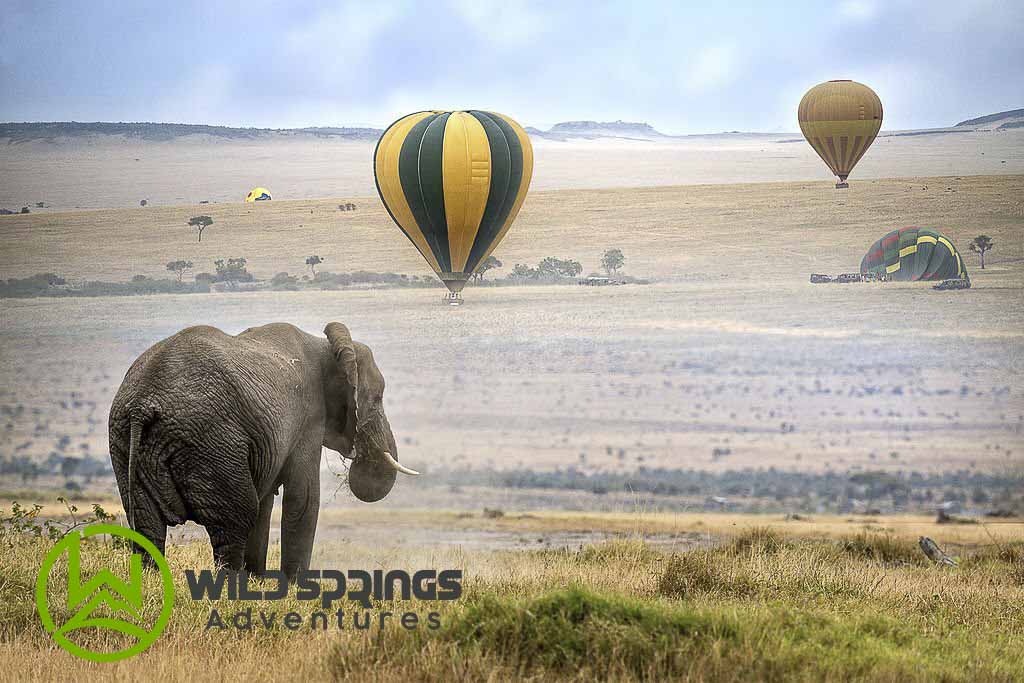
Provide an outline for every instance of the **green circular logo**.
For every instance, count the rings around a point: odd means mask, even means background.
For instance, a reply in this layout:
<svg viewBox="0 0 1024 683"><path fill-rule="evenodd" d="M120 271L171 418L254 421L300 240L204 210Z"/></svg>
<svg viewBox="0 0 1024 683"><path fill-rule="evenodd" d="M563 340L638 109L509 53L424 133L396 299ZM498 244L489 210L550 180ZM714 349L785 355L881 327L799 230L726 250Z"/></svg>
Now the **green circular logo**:
<svg viewBox="0 0 1024 683"><path fill-rule="evenodd" d="M125 527L104 524L88 526L82 533L72 533L57 543L45 557L36 581L36 604L43 626L61 648L78 657L95 662L112 662L133 656L147 649L161 634L170 618L174 594L172 575L166 560L158 549L140 533ZM162 609L155 623L147 628L142 622L142 608L146 598L143 582L142 555L134 552L129 561L129 576L126 581L106 567L83 582L81 574L81 539L100 535L119 537L133 542L151 556L159 570L162 581ZM90 627L115 631L135 638L137 642L132 646L111 652L98 652L81 646L69 639L68 634L76 630ZM61 626L56 625L48 603L48 585L51 572L65 554L67 582L66 611L72 615Z"/></svg>

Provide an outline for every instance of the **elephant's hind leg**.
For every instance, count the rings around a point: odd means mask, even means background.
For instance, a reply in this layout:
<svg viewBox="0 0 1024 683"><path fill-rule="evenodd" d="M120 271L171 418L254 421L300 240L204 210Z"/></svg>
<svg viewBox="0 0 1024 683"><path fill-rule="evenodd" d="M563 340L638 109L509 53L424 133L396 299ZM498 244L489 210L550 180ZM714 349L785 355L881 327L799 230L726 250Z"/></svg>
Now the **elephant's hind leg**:
<svg viewBox="0 0 1024 683"><path fill-rule="evenodd" d="M259 506L258 495L248 470L247 450L220 450L214 446L204 450L215 453L219 450L218 456L181 458L178 467L182 494L195 521L206 528L209 535L216 564L234 570L243 570L247 540L257 521Z"/></svg>
<svg viewBox="0 0 1024 683"><path fill-rule="evenodd" d="M249 574L259 576L265 574L269 542L269 534L271 518L275 496L274 492L272 491L260 500L257 520L246 542L245 555L245 568Z"/></svg>
<svg viewBox="0 0 1024 683"><path fill-rule="evenodd" d="M319 509L320 484L319 479L319 458L303 460L293 459L284 483L284 494L282 506L282 555L281 568L290 579L294 578L298 572L309 568Z"/></svg>

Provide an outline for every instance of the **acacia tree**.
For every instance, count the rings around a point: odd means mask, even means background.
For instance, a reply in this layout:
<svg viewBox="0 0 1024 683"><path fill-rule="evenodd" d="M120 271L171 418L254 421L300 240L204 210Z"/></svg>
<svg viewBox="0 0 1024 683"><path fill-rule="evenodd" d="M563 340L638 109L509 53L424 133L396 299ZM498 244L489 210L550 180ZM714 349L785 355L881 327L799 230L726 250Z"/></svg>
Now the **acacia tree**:
<svg viewBox="0 0 1024 683"><path fill-rule="evenodd" d="M554 257L546 257L538 263L537 270L539 277L544 278L570 278L579 275L582 271L582 265L577 261L570 259L561 259Z"/></svg>
<svg viewBox="0 0 1024 683"><path fill-rule="evenodd" d="M309 266L311 270L312 275L315 280L316 276L316 266L320 264L324 261L320 256L316 255L311 255L305 259L305 264Z"/></svg>
<svg viewBox="0 0 1024 683"><path fill-rule="evenodd" d="M238 282L248 282L253 280L253 276L246 269L247 260L240 257L238 258L220 259L215 261L216 277L218 281L226 282L231 289L235 289Z"/></svg>
<svg viewBox="0 0 1024 683"><path fill-rule="evenodd" d="M484 262L479 265L474 274L474 278L479 281L483 281L485 273L489 270L502 267L503 263L491 254Z"/></svg>
<svg viewBox="0 0 1024 683"><path fill-rule="evenodd" d="M188 225L193 228L198 232L198 241L201 243L204 230L214 223L212 217L205 215L195 216L189 219Z"/></svg>
<svg viewBox="0 0 1024 683"><path fill-rule="evenodd" d="M177 282L181 283L184 272L193 268L193 264L191 261L183 260L178 260L167 263L166 270L176 273L177 278Z"/></svg>
<svg viewBox="0 0 1024 683"><path fill-rule="evenodd" d="M510 275L512 279L524 280L529 279L537 279L538 275L537 269L531 267L527 265L516 263Z"/></svg>
<svg viewBox="0 0 1024 683"><path fill-rule="evenodd" d="M625 258L621 249L614 248L605 251L601 263L603 269L607 272L609 276L616 274L618 270L622 268L625 262Z"/></svg>
<svg viewBox="0 0 1024 683"><path fill-rule="evenodd" d="M993 248L994 242L989 236L983 235L979 235L972 240L969 245L969 250L980 255L980 266L983 271L985 267L985 252Z"/></svg>

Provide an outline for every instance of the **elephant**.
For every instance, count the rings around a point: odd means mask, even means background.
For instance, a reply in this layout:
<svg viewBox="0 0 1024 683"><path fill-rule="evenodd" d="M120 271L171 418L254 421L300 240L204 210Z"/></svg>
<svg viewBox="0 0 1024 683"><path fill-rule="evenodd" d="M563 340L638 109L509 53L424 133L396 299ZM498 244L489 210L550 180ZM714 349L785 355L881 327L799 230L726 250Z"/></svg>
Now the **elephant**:
<svg viewBox="0 0 1024 683"><path fill-rule="evenodd" d="M247 329L235 337L209 326L189 327L147 349L130 367L113 401L108 422L111 461L129 525L164 553L167 527L190 520L206 527L217 565L259 576L266 572L270 520L275 496L283 486L281 549L281 569L290 580L309 566L319 509L321 446L333 449L352 461L347 478L351 492L363 502L376 502L390 493L398 474L419 474L397 462L397 446L383 408L384 378L367 346L353 341L347 326L333 321L325 326L324 337L313 336L285 322Z"/></svg>

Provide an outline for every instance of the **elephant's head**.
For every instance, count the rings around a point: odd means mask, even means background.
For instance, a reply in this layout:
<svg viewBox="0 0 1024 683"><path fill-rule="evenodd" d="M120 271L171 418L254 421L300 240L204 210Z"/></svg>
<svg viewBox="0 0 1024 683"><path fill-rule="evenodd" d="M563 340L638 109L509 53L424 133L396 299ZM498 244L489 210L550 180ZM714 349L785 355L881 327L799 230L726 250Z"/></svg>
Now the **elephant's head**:
<svg viewBox="0 0 1024 683"><path fill-rule="evenodd" d="M348 482L352 493L363 502L375 502L385 497L394 485L398 473L414 475L419 473L398 464L396 443L383 408L384 379L374 360L370 349L363 344L352 341L349 331L342 323L331 322L325 328L331 355L329 370L325 373L326 423L324 445L353 460L349 470Z"/></svg>

